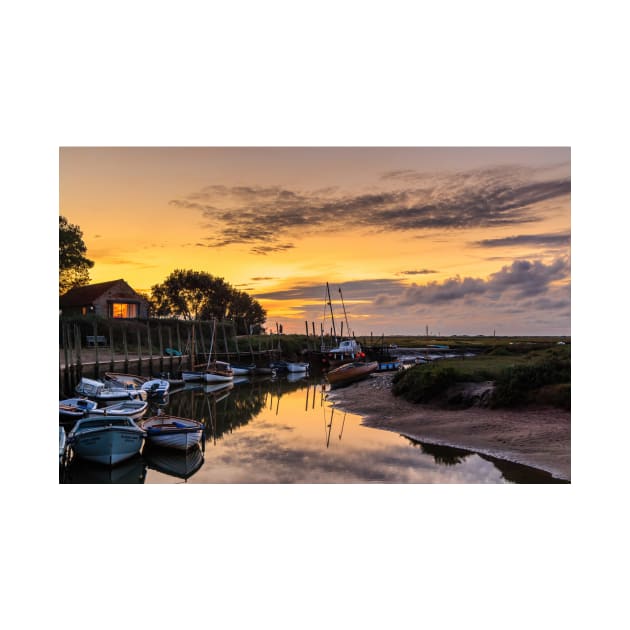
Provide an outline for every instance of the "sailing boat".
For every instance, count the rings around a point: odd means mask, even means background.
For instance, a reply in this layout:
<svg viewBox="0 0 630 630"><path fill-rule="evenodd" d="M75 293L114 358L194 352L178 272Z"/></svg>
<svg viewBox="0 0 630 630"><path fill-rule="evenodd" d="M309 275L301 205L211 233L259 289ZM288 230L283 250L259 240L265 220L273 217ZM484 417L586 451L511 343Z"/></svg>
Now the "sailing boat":
<svg viewBox="0 0 630 630"><path fill-rule="evenodd" d="M233 381L234 374L229 363L217 360L216 355L213 361L213 351L216 334L216 318L213 322L213 330L209 355L207 364L204 369L197 369L190 371L182 371L182 379L185 381L204 381L209 383L224 382L228 382ZM195 368L202 368L202 365L195 366Z"/></svg>
<svg viewBox="0 0 630 630"><path fill-rule="evenodd" d="M355 339L350 336L350 329L342 293L339 287L339 292L344 315L348 338L343 339L343 328L344 322L341 323L341 339L337 339L335 324L329 285L330 284L326 283L326 305L330 310L333 337L337 346L330 348L326 348L323 341L323 324L322 327L322 340L320 352L312 353L313 359L318 358L322 369L329 370L347 363L365 361L365 354L360 345ZM323 312L325 317L326 311Z"/></svg>

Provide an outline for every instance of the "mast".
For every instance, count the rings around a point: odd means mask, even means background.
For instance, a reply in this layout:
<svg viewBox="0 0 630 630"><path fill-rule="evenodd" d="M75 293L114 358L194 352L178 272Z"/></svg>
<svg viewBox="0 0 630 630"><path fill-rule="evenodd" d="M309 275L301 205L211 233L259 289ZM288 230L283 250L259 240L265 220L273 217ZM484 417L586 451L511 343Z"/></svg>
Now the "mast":
<svg viewBox="0 0 630 630"><path fill-rule="evenodd" d="M339 292L341 299L344 314L346 326L347 334L348 337L350 337L350 329L347 316L345 307L342 294L341 288L339 286Z"/></svg>
<svg viewBox="0 0 630 630"><path fill-rule="evenodd" d="M330 308L332 326L333 334L336 344L336 332L333 313L329 286L328 282L326 283L327 291L327 296L328 300L327 303Z"/></svg>

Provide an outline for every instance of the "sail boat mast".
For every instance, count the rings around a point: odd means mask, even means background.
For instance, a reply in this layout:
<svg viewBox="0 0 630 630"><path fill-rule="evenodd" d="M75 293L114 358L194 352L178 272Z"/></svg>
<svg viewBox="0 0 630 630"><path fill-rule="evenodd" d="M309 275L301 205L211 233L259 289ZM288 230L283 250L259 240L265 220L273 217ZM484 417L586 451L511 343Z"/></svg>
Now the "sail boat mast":
<svg viewBox="0 0 630 630"><path fill-rule="evenodd" d="M329 285L327 281L326 285L327 289L327 303L330 309L333 334L334 339L336 344L336 332L332 307L330 292Z"/></svg>
<svg viewBox="0 0 630 630"><path fill-rule="evenodd" d="M343 309L348 337L352 336L350 333L350 329L349 325L346 311L342 293L341 288L338 288L339 292Z"/></svg>

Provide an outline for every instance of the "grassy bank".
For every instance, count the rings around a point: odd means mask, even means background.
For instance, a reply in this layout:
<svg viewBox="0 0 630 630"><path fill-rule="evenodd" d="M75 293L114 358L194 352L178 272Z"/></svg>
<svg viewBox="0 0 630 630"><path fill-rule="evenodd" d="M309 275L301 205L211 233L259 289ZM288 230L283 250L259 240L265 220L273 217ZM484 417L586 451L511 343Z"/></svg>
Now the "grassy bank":
<svg viewBox="0 0 630 630"><path fill-rule="evenodd" d="M478 356L459 359L451 359L420 365L394 375L392 393L414 403L427 403L439 401L448 389L460 383L493 381L495 386L487 404L492 407L512 408L529 405L544 405L570 410L570 345L509 343L488 348Z"/></svg>

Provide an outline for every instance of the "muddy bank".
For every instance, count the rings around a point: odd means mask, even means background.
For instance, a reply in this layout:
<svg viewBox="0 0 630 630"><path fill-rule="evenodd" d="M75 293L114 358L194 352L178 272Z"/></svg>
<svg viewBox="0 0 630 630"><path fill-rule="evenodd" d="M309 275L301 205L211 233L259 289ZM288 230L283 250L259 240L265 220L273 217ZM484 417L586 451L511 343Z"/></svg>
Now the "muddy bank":
<svg viewBox="0 0 630 630"><path fill-rule="evenodd" d="M392 373L373 374L369 379L327 393L334 405L345 411L363 416L363 424L370 427L396 432L421 442L457 447L541 469L560 479L570 480L570 412L553 408L513 410L501 410L489 409L478 405L459 410L446 409L435 406L413 404L392 395L391 390Z"/></svg>

